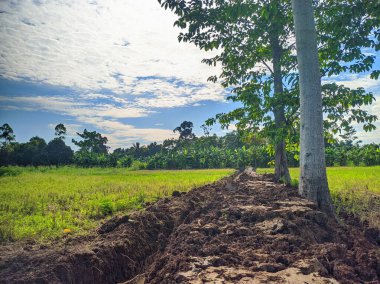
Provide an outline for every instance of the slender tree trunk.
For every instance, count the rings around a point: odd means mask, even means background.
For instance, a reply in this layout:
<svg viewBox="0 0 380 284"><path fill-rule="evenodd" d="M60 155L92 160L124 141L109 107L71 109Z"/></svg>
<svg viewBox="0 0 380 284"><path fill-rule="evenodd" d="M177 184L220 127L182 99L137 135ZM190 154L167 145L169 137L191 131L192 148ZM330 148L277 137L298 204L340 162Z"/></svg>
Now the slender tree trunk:
<svg viewBox="0 0 380 284"><path fill-rule="evenodd" d="M271 44L273 56L273 65L274 87L274 96L277 101L275 104L273 111L275 120L275 126L278 131L276 139L275 152L275 178L278 182L281 180L289 185L291 181L287 162L286 147L284 133L284 129L286 129L286 120L285 115L284 108L283 104L278 102L283 94L282 74L281 67L281 61L282 51L277 33L275 30L271 37Z"/></svg>
<svg viewBox="0 0 380 284"><path fill-rule="evenodd" d="M293 16L294 20L299 71L300 83L300 110L301 114L300 119L300 145L301 149L300 158L300 174L299 193L303 196L317 203L319 208L326 213L333 215L333 208L329 191L326 173L323 128L321 85L321 79L318 58L317 42L312 3L312 0L292 0Z"/></svg>

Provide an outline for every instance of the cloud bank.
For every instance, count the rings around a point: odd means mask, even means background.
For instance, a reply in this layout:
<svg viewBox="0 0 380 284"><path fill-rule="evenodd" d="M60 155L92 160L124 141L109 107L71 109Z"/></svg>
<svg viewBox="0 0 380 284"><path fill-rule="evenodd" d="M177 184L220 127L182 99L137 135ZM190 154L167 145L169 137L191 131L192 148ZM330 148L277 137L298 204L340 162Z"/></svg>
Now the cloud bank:
<svg viewBox="0 0 380 284"><path fill-rule="evenodd" d="M0 36L2 40L0 48L0 68L2 76L9 79L27 78L55 85L74 87L89 90L109 89L118 94L130 94L135 90L138 78L151 76L165 78L176 78L190 84L204 84L205 87L212 86L212 91L224 92L222 88L216 89L214 85L206 82L207 77L218 71L200 62L207 55L191 44L178 43L177 38L179 30L173 27L175 17L168 11L163 10L156 0L148 0L66 1L26 1L0 1L1 23ZM152 91L147 84L144 89L141 85L139 91ZM151 80L153 90L156 82Z"/></svg>
<svg viewBox="0 0 380 284"><path fill-rule="evenodd" d="M171 136L171 130L139 129L131 125L123 124L119 119L146 116L160 108L170 108L186 106L197 106L203 101L224 101L225 90L218 85L207 82L207 77L219 73L218 69L201 63L201 59L214 55L207 54L191 44L179 43L177 39L179 30L173 27L175 17L172 13L161 8L156 0L112 0L102 1L66 0L62 1L44 0L0 1L0 76L7 80L31 81L50 85L67 87L75 91L76 97L70 93L60 97L39 95L34 97L25 96L11 97L1 93L2 109L36 110L64 114L74 117L80 123L88 123L112 133L110 140L122 139L120 135L127 135L124 139L140 139L160 140Z"/></svg>

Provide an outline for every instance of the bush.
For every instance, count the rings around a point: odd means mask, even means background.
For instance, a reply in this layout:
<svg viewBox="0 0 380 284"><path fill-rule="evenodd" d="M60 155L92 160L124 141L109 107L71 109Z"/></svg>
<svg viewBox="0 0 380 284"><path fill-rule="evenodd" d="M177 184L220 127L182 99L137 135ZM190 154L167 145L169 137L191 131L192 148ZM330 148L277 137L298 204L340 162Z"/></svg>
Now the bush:
<svg viewBox="0 0 380 284"><path fill-rule="evenodd" d="M147 168L147 163L142 162L137 160L133 161L131 166L130 169L131 170L143 170Z"/></svg>
<svg viewBox="0 0 380 284"><path fill-rule="evenodd" d="M12 167L0 167L0 176L16 176L20 174L21 174L22 170L20 168Z"/></svg>
<svg viewBox="0 0 380 284"><path fill-rule="evenodd" d="M103 216L112 215L114 210L113 202L109 200L102 200L100 203L100 211Z"/></svg>
<svg viewBox="0 0 380 284"><path fill-rule="evenodd" d="M132 166L132 162L133 162L132 158L128 156L122 158L117 161L117 166L120 167L125 167L127 168Z"/></svg>

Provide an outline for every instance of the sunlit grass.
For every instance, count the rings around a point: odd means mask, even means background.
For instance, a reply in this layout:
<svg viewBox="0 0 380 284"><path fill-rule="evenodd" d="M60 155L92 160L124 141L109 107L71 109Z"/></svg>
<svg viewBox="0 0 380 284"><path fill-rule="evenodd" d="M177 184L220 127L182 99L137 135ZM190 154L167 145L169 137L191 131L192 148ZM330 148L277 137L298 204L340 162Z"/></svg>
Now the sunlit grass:
<svg viewBox="0 0 380 284"><path fill-rule="evenodd" d="M125 169L111 168L95 168L87 169L66 167L57 169L41 168L20 168L15 167L0 169L0 242L30 238L42 241L61 236L69 230L72 234L84 234L98 225L100 220L117 213L142 208L146 202L150 202L166 196L171 196L173 191L187 191L191 189L217 180L232 173L231 169L211 170L154 171L129 171Z"/></svg>
<svg viewBox="0 0 380 284"><path fill-rule="evenodd" d="M330 191L335 192L343 191L349 189L356 189L367 190L374 193L380 194L380 166L375 166L371 167L327 167L327 173ZM297 180L299 179L299 168L291 168L290 171L291 178ZM260 173L273 173L275 169L258 169L257 171Z"/></svg>
<svg viewBox="0 0 380 284"><path fill-rule="evenodd" d="M380 166L373 166L371 167L331 167L327 168L327 174L330 191L337 213L343 211L355 214L361 218L369 221L371 225L380 228ZM290 168L290 174L294 184L299 181L299 168ZM258 169L258 172L263 173L273 173L273 169Z"/></svg>
<svg viewBox="0 0 380 284"><path fill-rule="evenodd" d="M57 169L45 167L37 168L0 168L0 242L24 239L32 239L44 241L63 236L68 233L72 235L86 234L98 225L101 220L110 216L142 208L146 202L151 202L163 197L170 196L174 190L181 191L187 191L192 188L213 182L232 173L234 170L193 170L171 171L133 171L117 168L95 168L87 169L67 167ZM364 219L368 219L373 223L379 222L380 210L380 166L374 167L334 167L327 170L330 189L337 211L344 210L357 214ZM299 169L290 169L291 175L294 180L298 180ZM259 169L258 172L273 172L273 169Z"/></svg>

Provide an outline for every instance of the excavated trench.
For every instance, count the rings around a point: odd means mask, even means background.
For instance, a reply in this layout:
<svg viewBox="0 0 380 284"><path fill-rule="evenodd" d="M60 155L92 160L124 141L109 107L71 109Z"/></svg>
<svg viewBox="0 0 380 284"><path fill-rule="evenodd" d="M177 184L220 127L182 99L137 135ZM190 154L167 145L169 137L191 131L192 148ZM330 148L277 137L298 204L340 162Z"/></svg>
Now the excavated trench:
<svg viewBox="0 0 380 284"><path fill-rule="evenodd" d="M44 247L40 245L6 246L0 248L0 283L179 283L380 283L380 231L365 227L358 222L350 220L350 224L331 219L316 209L314 204L298 196L294 188L274 183L271 176L263 176L247 171L186 193L175 192L172 198L163 199L141 211L127 216L115 218L102 225L96 235L68 240L64 245Z"/></svg>

